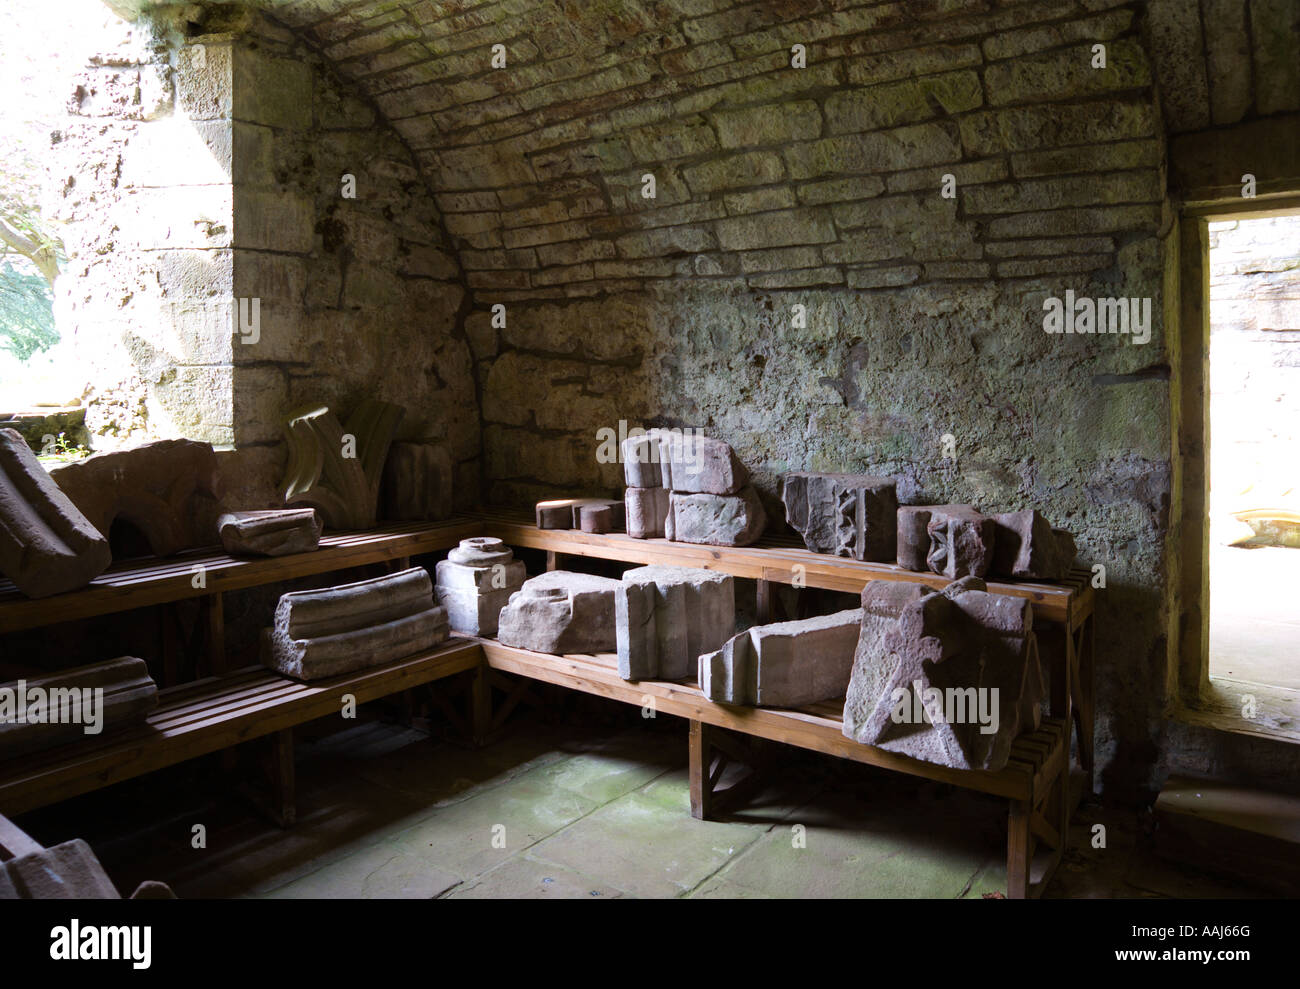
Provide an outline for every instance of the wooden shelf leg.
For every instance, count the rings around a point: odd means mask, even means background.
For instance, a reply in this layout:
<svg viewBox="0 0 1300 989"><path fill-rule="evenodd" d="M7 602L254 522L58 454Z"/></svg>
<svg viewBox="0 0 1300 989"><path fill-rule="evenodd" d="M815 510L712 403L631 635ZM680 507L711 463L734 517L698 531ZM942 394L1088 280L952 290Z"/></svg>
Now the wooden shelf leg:
<svg viewBox="0 0 1300 989"><path fill-rule="evenodd" d="M554 551L547 550L546 555L546 569L548 572L558 570L558 554Z"/></svg>
<svg viewBox="0 0 1300 989"><path fill-rule="evenodd" d="M272 812L276 824L282 828L292 827L296 821L296 787L293 728L280 730L272 738L271 769Z"/></svg>
<svg viewBox="0 0 1300 989"><path fill-rule="evenodd" d="M1007 898L1012 899L1025 899L1028 895L1032 846L1031 829L1032 801L1009 800L1007 872Z"/></svg>
<svg viewBox="0 0 1300 989"><path fill-rule="evenodd" d="M209 674L216 676L228 672L225 651L224 620L224 600L222 592L216 592L203 598L204 623L206 628L207 660Z"/></svg>
<svg viewBox="0 0 1300 989"><path fill-rule="evenodd" d="M712 750L710 739L711 726L695 720L689 720L689 769L691 814L695 819L708 820L711 812L712 796L712 788L710 780L710 769Z"/></svg>
<svg viewBox="0 0 1300 989"><path fill-rule="evenodd" d="M492 700L491 669L484 663L475 670L470 689L470 717L471 739L474 746L479 747L485 745L492 728Z"/></svg>
<svg viewBox="0 0 1300 989"><path fill-rule="evenodd" d="M771 582L764 579L756 579L756 610L759 624L768 624L772 622L772 612L773 606Z"/></svg>

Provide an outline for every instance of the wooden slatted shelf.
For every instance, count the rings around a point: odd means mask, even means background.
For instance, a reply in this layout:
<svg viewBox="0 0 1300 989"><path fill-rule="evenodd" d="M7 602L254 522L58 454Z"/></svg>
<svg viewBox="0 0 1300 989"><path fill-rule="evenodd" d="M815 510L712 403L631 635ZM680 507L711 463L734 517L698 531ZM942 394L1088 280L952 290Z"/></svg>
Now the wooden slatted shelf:
<svg viewBox="0 0 1300 989"><path fill-rule="evenodd" d="M850 740L842 733L842 697L795 710L732 706L710 702L694 682L650 680L631 682L620 679L614 654L555 656L507 646L491 639L479 638L487 664L492 669L643 707L653 704L655 711L686 718L690 725L691 794L692 814L707 818L712 791L721 773L712 771L713 746L732 750L713 730L724 729L994 795L1008 800L1008 894L1014 898L1039 895L1063 855L1070 811L1068 759L1069 723L1067 718L1044 718L1040 728L1015 739L1006 767L996 772L955 769L922 761Z"/></svg>
<svg viewBox="0 0 1300 989"><path fill-rule="evenodd" d="M360 532L338 532L322 537L319 550L270 558L237 558L215 550L188 551L165 559L148 558L115 564L84 588L41 599L26 598L8 579L0 579L0 634L193 598L448 549L464 538L481 533L482 524L474 517L462 516L442 522L397 524ZM195 587L194 567L203 567L203 586Z"/></svg>
<svg viewBox="0 0 1300 989"><path fill-rule="evenodd" d="M485 511L480 514L482 534L500 538L509 545L543 550L565 555L593 557L647 565L665 565L719 570L737 577L793 584L796 566L802 566L801 579L808 586L858 594L870 580L907 581L942 589L952 581L939 575L906 570L893 564L866 562L809 551L793 538L767 537L747 547L719 547L657 539L636 539L623 533L596 534L573 530L538 529L530 517L511 512ZM991 592L1029 598L1033 603L1036 618L1077 628L1093 610L1093 595L1090 572L1078 568L1062 583L988 581Z"/></svg>
<svg viewBox="0 0 1300 989"><path fill-rule="evenodd" d="M11 816L257 738L283 732L317 718L340 713L344 694L351 694L359 704L479 667L483 658L478 642L456 637L434 650L384 666L309 684L291 680L265 669L253 668L160 691L160 705L143 724L102 739L97 737L0 764L0 813Z"/></svg>

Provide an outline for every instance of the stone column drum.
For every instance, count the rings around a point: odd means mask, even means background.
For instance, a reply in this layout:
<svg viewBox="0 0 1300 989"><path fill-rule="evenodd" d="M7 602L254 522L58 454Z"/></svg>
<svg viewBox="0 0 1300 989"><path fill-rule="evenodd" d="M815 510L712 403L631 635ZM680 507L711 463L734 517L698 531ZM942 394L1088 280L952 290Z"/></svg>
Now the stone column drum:
<svg viewBox="0 0 1300 989"><path fill-rule="evenodd" d="M460 633L482 636L497 635L500 612L527 579L525 564L513 558L513 551L497 538L477 537L463 540L449 552L448 558L437 563L435 592L439 603L447 612L451 628Z"/></svg>
<svg viewBox="0 0 1300 989"><path fill-rule="evenodd" d="M619 675L626 680L653 679L683 679L694 674L699 655L719 649L735 630L734 582L732 576L705 569L661 566L646 566L625 571L615 599Z"/></svg>

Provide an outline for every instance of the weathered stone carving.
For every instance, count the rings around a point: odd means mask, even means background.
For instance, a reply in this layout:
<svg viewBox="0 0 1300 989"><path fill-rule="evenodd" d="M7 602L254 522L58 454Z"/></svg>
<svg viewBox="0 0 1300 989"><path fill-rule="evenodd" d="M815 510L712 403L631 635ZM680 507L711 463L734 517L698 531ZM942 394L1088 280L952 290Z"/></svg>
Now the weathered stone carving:
<svg viewBox="0 0 1300 989"><path fill-rule="evenodd" d="M1036 510L1021 511L992 515L996 531L993 556L990 572L1011 578L1057 581L1067 576L1076 556L1076 545L1073 535L1064 529L1055 528Z"/></svg>
<svg viewBox="0 0 1300 989"><path fill-rule="evenodd" d="M379 485L392 439L405 411L398 405L368 399L361 402L348 420L346 431L328 407L315 407L295 413L286 420L286 434L289 449L288 462L282 488L286 505L310 505L319 511L324 526L331 529L361 529L374 527L377 519Z"/></svg>
<svg viewBox="0 0 1300 989"><path fill-rule="evenodd" d="M712 701L737 705L792 707L843 696L849 683L862 616L861 609L850 609L832 615L754 627L731 638L717 651L699 656L699 682L701 690Z"/></svg>
<svg viewBox="0 0 1300 989"><path fill-rule="evenodd" d="M157 705L158 691L143 659L122 657L56 673L0 684L0 759L83 740L95 744L114 732L142 722Z"/></svg>
<svg viewBox="0 0 1300 989"><path fill-rule="evenodd" d="M218 528L223 548L231 555L277 556L317 550L322 526L314 508L246 511L224 513L218 517Z"/></svg>
<svg viewBox="0 0 1300 989"><path fill-rule="evenodd" d="M615 594L620 582L609 578L565 571L551 571L525 581L520 590L514 594L500 614L498 640L506 645L552 654L610 652L616 648Z"/></svg>
<svg viewBox="0 0 1300 989"><path fill-rule="evenodd" d="M79 588L104 571L111 561L110 544L55 483L16 430L0 428L0 571L13 580L18 589L29 597L38 598Z"/></svg>
<svg viewBox="0 0 1300 989"><path fill-rule="evenodd" d="M645 434L626 438L622 444L626 486L642 488L660 487L679 492L729 495L737 493L749 480L748 471L735 455L730 445L720 440L706 437L693 430L667 429L652 429Z"/></svg>
<svg viewBox="0 0 1300 989"><path fill-rule="evenodd" d="M621 531L624 527L624 500L588 497L589 498L560 499L538 502L535 506L537 527L543 529L580 529L587 532L604 533Z"/></svg>
<svg viewBox="0 0 1300 989"><path fill-rule="evenodd" d="M399 660L431 649L448 639L448 622L445 610L434 603L432 584L424 568L415 567L389 575L318 590L294 591L282 595L277 606L270 638L268 665L283 674L304 681L317 680Z"/></svg>
<svg viewBox="0 0 1300 989"><path fill-rule="evenodd" d="M896 482L892 478L847 474L807 472L792 472L783 475L782 497L788 522L800 533L809 550L870 561L892 561L896 558L897 512Z"/></svg>
<svg viewBox="0 0 1300 989"><path fill-rule="evenodd" d="M667 489L659 487L628 487L625 493L625 509L627 534L635 538L663 538L669 509L670 493Z"/></svg>
<svg viewBox="0 0 1300 989"><path fill-rule="evenodd" d="M646 566L625 571L615 596L616 634L619 674L626 681L654 678L676 680L693 675L700 654L718 649L735 630L734 582L731 576L710 570L662 566Z"/></svg>
<svg viewBox="0 0 1300 989"><path fill-rule="evenodd" d="M452 630L462 633L483 636L497 635L500 612L527 579L525 564L513 558L513 551L498 538L476 537L460 541L460 545L450 551L447 559L437 563L435 592L439 603L446 610Z"/></svg>
<svg viewBox="0 0 1300 989"><path fill-rule="evenodd" d="M88 844L79 838L18 856L0 863L0 900L25 899L120 899L120 895Z"/></svg>
<svg viewBox="0 0 1300 989"><path fill-rule="evenodd" d="M926 562L932 572L954 579L966 576L982 576L986 574L992 561L995 534L996 530L992 519L972 509L946 507L932 510L927 530L931 542Z"/></svg>
<svg viewBox="0 0 1300 989"><path fill-rule="evenodd" d="M897 564L904 569L921 572L929 570L927 560L932 545L928 529L933 512L949 510L975 510L971 505L922 505L918 506L900 506L897 512Z"/></svg>
<svg viewBox="0 0 1300 989"><path fill-rule="evenodd" d="M381 488L381 518L395 521L437 521L451 517L454 505L453 494L454 464L446 444L427 442L396 442L391 444L384 466Z"/></svg>
<svg viewBox="0 0 1300 989"><path fill-rule="evenodd" d="M762 535L766 522L765 512L752 484L734 495L670 493L669 508L664 527L666 537L671 540L713 545L743 546L754 542Z"/></svg>
<svg viewBox="0 0 1300 989"><path fill-rule="evenodd" d="M862 592L863 619L844 710L843 733L856 741L954 768L998 770L1005 766L1012 742L1020 733L1037 728L1045 692L1042 671L1032 627L1032 607L1026 599L987 593L985 583L977 577L962 577L941 591L912 585L903 590L886 582L869 582Z"/></svg>
<svg viewBox="0 0 1300 989"><path fill-rule="evenodd" d="M71 501L104 536L109 537L114 522L119 519L129 522L140 531L154 556L167 556L185 549L216 544L216 533L211 529L216 513L211 511L220 492L216 456L210 444L184 440L165 440L126 450L99 454L54 469L49 474Z"/></svg>

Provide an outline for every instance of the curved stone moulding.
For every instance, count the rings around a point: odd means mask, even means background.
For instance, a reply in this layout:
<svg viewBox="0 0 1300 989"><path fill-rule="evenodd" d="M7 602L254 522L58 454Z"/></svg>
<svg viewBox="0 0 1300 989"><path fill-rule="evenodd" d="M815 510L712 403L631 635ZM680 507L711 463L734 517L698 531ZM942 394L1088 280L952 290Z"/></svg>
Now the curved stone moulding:
<svg viewBox="0 0 1300 989"><path fill-rule="evenodd" d="M625 571L615 596L616 642L619 676L626 680L657 679L679 680L693 675L700 654L719 649L735 630L734 580L730 575L704 569L666 566L645 566Z"/></svg>
<svg viewBox="0 0 1300 989"><path fill-rule="evenodd" d="M142 658L121 657L115 659L41 676L0 684L0 759L83 740L95 744L119 730L142 722L158 704L158 689ZM92 719L98 719L100 731L87 733L86 728ZM37 698L42 698L39 709L34 706Z"/></svg>
<svg viewBox="0 0 1300 989"><path fill-rule="evenodd" d="M451 627L455 631L471 635L496 636L498 629L500 612L526 580L525 563L513 559L513 551L499 539L488 537L476 537L460 541L459 546L451 550L447 559L437 562L435 592L440 605L446 609Z"/></svg>
<svg viewBox="0 0 1300 989"><path fill-rule="evenodd" d="M60 466L49 473L59 487L102 534L108 538L114 522L120 519L132 523L144 536L154 556L165 557L186 549L213 545L218 541L216 532L209 528L214 518L204 512L206 499L212 507L221 493L216 457L211 444L187 440L164 440L126 450L96 454L84 460Z"/></svg>
<svg viewBox="0 0 1300 989"><path fill-rule="evenodd" d="M218 517L218 529L224 550L232 555L276 556L313 551L318 548L322 525L314 508L295 509L242 511L225 513Z"/></svg>
<svg viewBox="0 0 1300 989"><path fill-rule="evenodd" d="M984 581L968 575L940 590L873 580L862 589L863 620L844 708L843 733L852 740L952 768L997 771L1005 766L1015 737L1039 726L1046 689L1032 625L1032 606L1027 599L988 593Z"/></svg>
<svg viewBox="0 0 1300 989"><path fill-rule="evenodd" d="M426 570L414 567L394 574L318 590L288 592L281 596L276 608L267 665L287 676L306 681L317 680L399 660L431 649L447 640L449 628L446 611L434 603L432 583Z"/></svg>
<svg viewBox="0 0 1300 989"><path fill-rule="evenodd" d="M861 609L849 609L831 615L753 627L732 637L719 650L698 656L699 687L711 701L736 705L779 707L794 707L842 696L849 684L862 616Z"/></svg>
<svg viewBox="0 0 1300 989"><path fill-rule="evenodd" d="M0 571L10 578L22 593L34 599L83 587L107 568L112 557L107 539L56 484L16 430L0 428Z"/></svg>
<svg viewBox="0 0 1300 989"><path fill-rule="evenodd" d="M288 417L285 426L289 450L285 476L281 488L286 505L314 506L320 513L324 526L330 529L363 529L373 527L377 522L379 492L384 466L393 437L404 415L404 407L368 398L360 403L349 418L345 429L327 406L317 406L302 410ZM345 456L344 435L349 435L355 439L354 456Z"/></svg>

